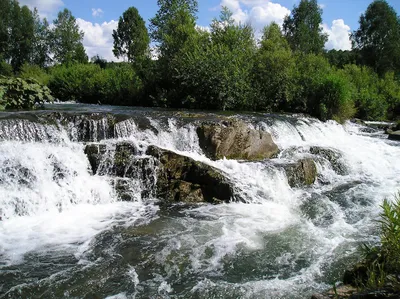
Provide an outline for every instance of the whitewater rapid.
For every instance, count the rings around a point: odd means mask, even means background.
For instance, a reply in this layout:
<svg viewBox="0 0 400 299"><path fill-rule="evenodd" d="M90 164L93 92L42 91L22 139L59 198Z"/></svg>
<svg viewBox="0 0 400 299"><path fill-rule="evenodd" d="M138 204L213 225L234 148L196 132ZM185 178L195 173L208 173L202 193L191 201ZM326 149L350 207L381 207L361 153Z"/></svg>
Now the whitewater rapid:
<svg viewBox="0 0 400 299"><path fill-rule="evenodd" d="M216 205L183 206L162 212L157 204L158 198L145 198L139 195L150 186L142 183L132 184L133 193L138 194L134 202L121 202L114 191L112 177L91 174L79 131L71 124L62 128L52 125L38 124L25 120L6 120L0 128L0 269L6 282L0 289L0 298L14 298L17 294L38 296L76 298L94 295L111 298L147 298L155 295L161 298L306 298L313 292L329 288L334 281L339 280L345 266L358 257L358 246L365 242L377 242L378 236L375 220L380 212L380 205L385 197L391 199L400 186L400 146L378 134L366 134L361 126L350 123L342 125L332 121L325 122L303 117L241 117L253 127L270 132L280 149L280 156L269 161L251 162L228 160L211 161L201 152L194 122L181 123L175 116L162 121L153 116L147 116L148 128L141 128L133 117L116 124L113 138L108 138L100 128L107 126L107 119L96 120L89 129L92 133L91 142L97 141L111 149L118 141L130 141L137 145L142 156L148 145L157 145L203 162L224 171L234 184L234 190L245 202ZM311 156L316 161L319 177L313 187L291 188L281 165ZM346 167L345 173L338 174L327 160L312 154L309 149L314 146L332 149L341 154L340 162ZM46 259L52 263L38 274L31 270L44 265Z"/></svg>

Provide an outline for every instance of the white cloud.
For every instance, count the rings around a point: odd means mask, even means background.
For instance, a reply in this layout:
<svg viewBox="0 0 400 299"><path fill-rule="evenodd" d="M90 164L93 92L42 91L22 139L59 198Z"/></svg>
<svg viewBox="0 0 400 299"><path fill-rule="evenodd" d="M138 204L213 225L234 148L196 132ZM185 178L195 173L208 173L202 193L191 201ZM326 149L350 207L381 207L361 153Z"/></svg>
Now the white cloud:
<svg viewBox="0 0 400 299"><path fill-rule="evenodd" d="M343 50L350 50L351 48L351 43L349 35L350 35L351 30L349 26L345 24L343 19L337 19L332 22L332 25L329 29L329 26L325 24L323 26L323 31L329 35L327 43L325 45L326 48L330 50L330 49Z"/></svg>
<svg viewBox="0 0 400 299"><path fill-rule="evenodd" d="M250 23L258 32L265 26L272 22L276 22L280 25L282 25L284 17L289 14L290 14L290 10L278 3L274 3L270 1L262 0L222 0L220 4L221 6L225 6L231 10L234 18L236 22L246 23Z"/></svg>
<svg viewBox="0 0 400 299"><path fill-rule="evenodd" d="M102 24L89 22L79 18L78 17L77 22L80 28L84 33L84 39L83 43L89 57L90 58L98 54L109 61L117 61L112 52L113 46L113 41L112 34L113 30L117 28L119 22L112 20L109 22L103 22Z"/></svg>
<svg viewBox="0 0 400 299"><path fill-rule="evenodd" d="M54 17L57 12L60 8L64 6L64 4L62 0L21 0L18 2L22 5L26 5L32 9L35 7L37 8L41 17L45 17L50 18Z"/></svg>
<svg viewBox="0 0 400 299"><path fill-rule="evenodd" d="M104 11L100 8L94 9L96 8L92 8L92 16L95 17L102 17L104 15Z"/></svg>

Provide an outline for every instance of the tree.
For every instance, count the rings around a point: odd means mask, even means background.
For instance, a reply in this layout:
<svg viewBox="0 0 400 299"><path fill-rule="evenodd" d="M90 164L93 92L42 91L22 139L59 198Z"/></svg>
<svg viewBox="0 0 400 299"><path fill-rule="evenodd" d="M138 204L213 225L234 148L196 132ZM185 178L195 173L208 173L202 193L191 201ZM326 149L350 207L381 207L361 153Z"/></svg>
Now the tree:
<svg viewBox="0 0 400 299"><path fill-rule="evenodd" d="M1 0L0 3L0 58L2 55L2 58L6 58L6 57L8 53L9 43L10 37L9 32L11 17L11 7L12 1L10 0Z"/></svg>
<svg viewBox="0 0 400 299"><path fill-rule="evenodd" d="M33 12L34 26L34 34L33 49L31 59L31 63L39 66L43 68L48 65L51 60L49 56L50 46L50 33L49 24L45 17L42 21L38 14L38 10L35 8Z"/></svg>
<svg viewBox="0 0 400 299"><path fill-rule="evenodd" d="M273 23L264 28L260 48L256 57L255 70L254 68L255 87L259 93L256 108L263 110L280 110L287 106L287 102L290 102L293 96L294 75L295 63L293 55L289 45L287 41L282 34L278 24Z"/></svg>
<svg viewBox="0 0 400 299"><path fill-rule="evenodd" d="M353 32L352 37L353 49L360 51L363 63L371 67L382 76L388 71L400 71L400 24L399 19L394 9L384 0L374 0L368 7L365 13L361 15L359 22L360 26L358 30Z"/></svg>
<svg viewBox="0 0 400 299"><path fill-rule="evenodd" d="M141 60L145 57L149 55L149 46L150 40L147 29L145 25L145 22L135 7L129 7L119 19L117 30L113 30L114 47L113 51L114 55L118 58L126 56L129 62L136 62Z"/></svg>
<svg viewBox="0 0 400 299"><path fill-rule="evenodd" d="M161 56L167 57L171 57L177 53L184 45L191 35L195 33L196 20L196 16L198 5L196 0L158 0L159 9L155 17L150 20L151 37L158 45Z"/></svg>
<svg viewBox="0 0 400 299"><path fill-rule="evenodd" d="M54 61L60 63L64 64L69 64L78 61L83 60L83 55L84 49L82 44L84 33L80 30L75 18L68 9L64 9L64 10L58 13L58 17L53 23L54 26L51 32L51 51L54 56Z"/></svg>
<svg viewBox="0 0 400 299"><path fill-rule="evenodd" d="M284 33L293 51L299 51L307 54L310 53L318 54L323 52L324 46L327 40L327 35L322 32L321 24L322 22L322 10L316 0L301 0L298 7L294 6L291 16L289 15L285 17L283 25Z"/></svg>
<svg viewBox="0 0 400 299"><path fill-rule="evenodd" d="M211 26L211 33L204 32L197 30L197 34L193 35L193 39L187 42L181 53L179 61L176 67L176 72L175 76L180 80L181 86L180 90L185 90L184 103L196 108L202 108L227 110L236 109L252 109L254 97L251 84L253 64L256 48L254 37L253 29L247 25L235 24L230 11L224 8L219 19L214 20Z"/></svg>
<svg viewBox="0 0 400 299"><path fill-rule="evenodd" d="M12 1L12 9L11 13L12 19L10 30L9 50L8 57L15 72L19 71L20 68L24 63L29 61L33 50L34 34L34 21L32 13L27 6L20 7L17 1Z"/></svg>

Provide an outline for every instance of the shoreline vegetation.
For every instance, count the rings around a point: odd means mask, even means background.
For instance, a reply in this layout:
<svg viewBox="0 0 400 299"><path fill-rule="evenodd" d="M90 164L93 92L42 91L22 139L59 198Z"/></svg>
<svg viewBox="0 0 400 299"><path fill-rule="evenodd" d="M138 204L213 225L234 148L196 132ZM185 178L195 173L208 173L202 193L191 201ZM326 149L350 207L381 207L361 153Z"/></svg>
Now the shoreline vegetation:
<svg viewBox="0 0 400 299"><path fill-rule="evenodd" d="M118 27L112 34L114 41L114 55L125 62L109 62L97 55L89 60L83 46L83 36L74 17L68 9L61 10L50 27L48 20L40 18L37 9L31 10L14 0L4 0L0 9L0 74L9 78L34 79L50 89L54 98L64 101L75 101L83 103L193 109L305 113L322 120L333 119L341 122L354 117L366 120L397 120L400 114L400 22L396 11L384 0L373 0L359 20L359 28L351 34L352 51L330 50L323 49L327 39L321 28L323 10L316 0L302 0L285 19L282 26L272 22L259 33L248 24L237 24L228 8L223 8L219 18L213 20L207 29L197 27L197 0L158 0L159 10L147 25L135 7L128 8L119 19ZM0 99L2 108L19 108L5 103L4 94L13 94L10 85L6 86L0 83ZM28 104L24 107L35 108Z"/></svg>

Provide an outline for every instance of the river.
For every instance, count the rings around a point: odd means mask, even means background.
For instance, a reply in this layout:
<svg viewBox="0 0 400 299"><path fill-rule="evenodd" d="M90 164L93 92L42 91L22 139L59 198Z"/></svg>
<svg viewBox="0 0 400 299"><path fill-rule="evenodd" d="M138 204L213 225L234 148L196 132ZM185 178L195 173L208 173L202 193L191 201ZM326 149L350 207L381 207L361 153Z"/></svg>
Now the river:
<svg viewBox="0 0 400 299"><path fill-rule="evenodd" d="M223 115L216 113L71 104L48 105L44 111L0 113L0 298L252 298L310 298L311 294L332 287L334 282L340 280L344 270L360 257L360 244L379 242L377 220L383 198L391 199L400 187L400 144L389 140L378 131L348 122L344 126L332 121L325 122L299 115L240 114ZM242 201L216 205L158 205L162 199L154 196L152 180L134 179L129 186L133 201L121 201L115 191L112 177L108 175L92 175L89 170L89 162L84 152L85 142L98 142L111 149L121 140L130 141L139 147L138 159L145 157L145 149L150 145L156 145L216 167L228 175ZM223 117L240 118L251 126L269 132L281 151L277 158L258 162L246 162L226 159L211 161L201 152L195 126L205 120L214 120ZM318 181L309 187L290 188L281 165L311 156L318 168ZM310 152L310 147L333 149L339 156L339 170L326 159ZM107 114L117 115L117 123L111 127ZM147 175L152 175L154 169L148 169ZM67 119L62 115L75 115Z"/></svg>

